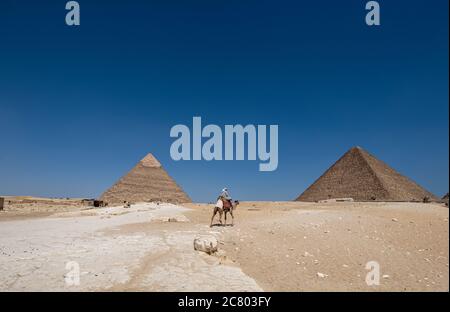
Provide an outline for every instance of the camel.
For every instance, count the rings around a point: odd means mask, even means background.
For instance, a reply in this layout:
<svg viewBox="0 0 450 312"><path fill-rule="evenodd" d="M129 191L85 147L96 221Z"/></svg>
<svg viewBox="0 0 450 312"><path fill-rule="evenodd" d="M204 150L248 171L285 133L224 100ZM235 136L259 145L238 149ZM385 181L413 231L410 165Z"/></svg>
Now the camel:
<svg viewBox="0 0 450 312"><path fill-rule="evenodd" d="M233 227L234 223L234 219L233 210L236 209L239 204L239 201L235 200L234 202L228 201L223 201L220 197L214 208L213 213L211 220L210 226L211 228L213 224L213 220L216 214L219 213L219 221L221 225L223 225L222 220L222 214L225 213L225 224L224 224L226 227L227 217L227 213L231 213L230 214L232 218L232 222L231 224Z"/></svg>
<svg viewBox="0 0 450 312"><path fill-rule="evenodd" d="M239 204L239 202L238 200L234 200L236 201L232 202L230 207L226 208L224 206L223 211L224 209L225 227L227 224L227 213L229 212L232 218L232 222L231 224L233 227L234 223L234 219L233 210L236 209Z"/></svg>

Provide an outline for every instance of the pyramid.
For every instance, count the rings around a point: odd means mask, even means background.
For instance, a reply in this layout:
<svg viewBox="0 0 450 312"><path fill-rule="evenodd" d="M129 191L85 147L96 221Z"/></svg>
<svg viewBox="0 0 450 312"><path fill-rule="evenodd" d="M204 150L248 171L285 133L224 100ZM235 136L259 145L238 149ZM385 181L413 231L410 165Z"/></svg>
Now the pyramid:
<svg viewBox="0 0 450 312"><path fill-rule="evenodd" d="M332 198L352 198L357 201L421 201L426 197L433 201L438 200L434 195L406 177L400 174L383 162L377 159L366 151L359 147L353 147L348 151L305 191L295 200L300 201L315 201L324 200Z"/></svg>
<svg viewBox="0 0 450 312"><path fill-rule="evenodd" d="M442 198L441 201L448 204L449 200L449 193L445 194Z"/></svg>
<svg viewBox="0 0 450 312"><path fill-rule="evenodd" d="M148 154L130 171L117 182L109 189L101 195L100 199L109 203L123 203L124 201L135 202L144 202L157 201L175 203L180 203L191 202L190 198L186 194L167 173L156 158L152 154Z"/></svg>

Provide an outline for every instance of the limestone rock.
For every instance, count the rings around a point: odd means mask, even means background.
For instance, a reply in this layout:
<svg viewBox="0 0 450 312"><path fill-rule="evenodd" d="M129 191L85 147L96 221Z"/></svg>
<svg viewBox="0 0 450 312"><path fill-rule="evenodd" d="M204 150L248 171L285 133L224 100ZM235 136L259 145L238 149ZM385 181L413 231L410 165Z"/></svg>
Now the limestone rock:
<svg viewBox="0 0 450 312"><path fill-rule="evenodd" d="M208 254L212 254L218 251L218 241L215 237L211 235L206 235L208 236L204 236L196 237L194 240L194 249L198 251L204 252Z"/></svg>

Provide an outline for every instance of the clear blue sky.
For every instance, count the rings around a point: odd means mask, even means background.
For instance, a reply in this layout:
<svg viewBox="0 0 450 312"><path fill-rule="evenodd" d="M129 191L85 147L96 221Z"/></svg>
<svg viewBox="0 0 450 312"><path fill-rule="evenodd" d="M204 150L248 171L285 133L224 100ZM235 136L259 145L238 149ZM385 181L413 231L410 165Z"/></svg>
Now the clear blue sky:
<svg viewBox="0 0 450 312"><path fill-rule="evenodd" d="M448 0L405 0L381 1L381 27L372 28L365 25L365 1L298 1L187 0L181 1L107 1L81 0L81 27L65 26L65 0L25 1L1 0L0 6L0 194L70 197L95 197L105 190L147 153L154 153L166 169L195 201L212 201L223 186L229 186L232 197L243 200L287 200L295 198L351 146L359 145L440 197L449 190ZM189 124L194 116L201 116L206 124L279 124L279 167L275 172L259 172L256 161L192 161L176 162L170 159L170 128L177 123Z"/></svg>

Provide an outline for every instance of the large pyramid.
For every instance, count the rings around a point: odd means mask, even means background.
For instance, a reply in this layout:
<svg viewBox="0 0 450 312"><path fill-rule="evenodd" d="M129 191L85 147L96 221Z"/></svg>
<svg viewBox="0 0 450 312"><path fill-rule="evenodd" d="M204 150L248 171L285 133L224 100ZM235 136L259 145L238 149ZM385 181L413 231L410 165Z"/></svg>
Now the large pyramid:
<svg viewBox="0 0 450 312"><path fill-rule="evenodd" d="M352 198L357 201L368 201L372 200L381 201L422 201L426 196L431 200L438 200L435 196L417 184L406 177L400 174L383 162L371 155L360 147L353 147L347 152L304 192L295 200L302 201L316 201L334 198Z"/></svg>
<svg viewBox="0 0 450 312"><path fill-rule="evenodd" d="M448 204L449 202L449 193L448 193L444 195L441 200L443 200L441 201Z"/></svg>
<svg viewBox="0 0 450 312"><path fill-rule="evenodd" d="M176 203L180 203L191 202L190 198L186 194L167 173L156 158L152 154L148 154L130 171L117 182L109 189L101 195L100 199L109 203L123 203L124 201L135 202L143 202L158 201Z"/></svg>

